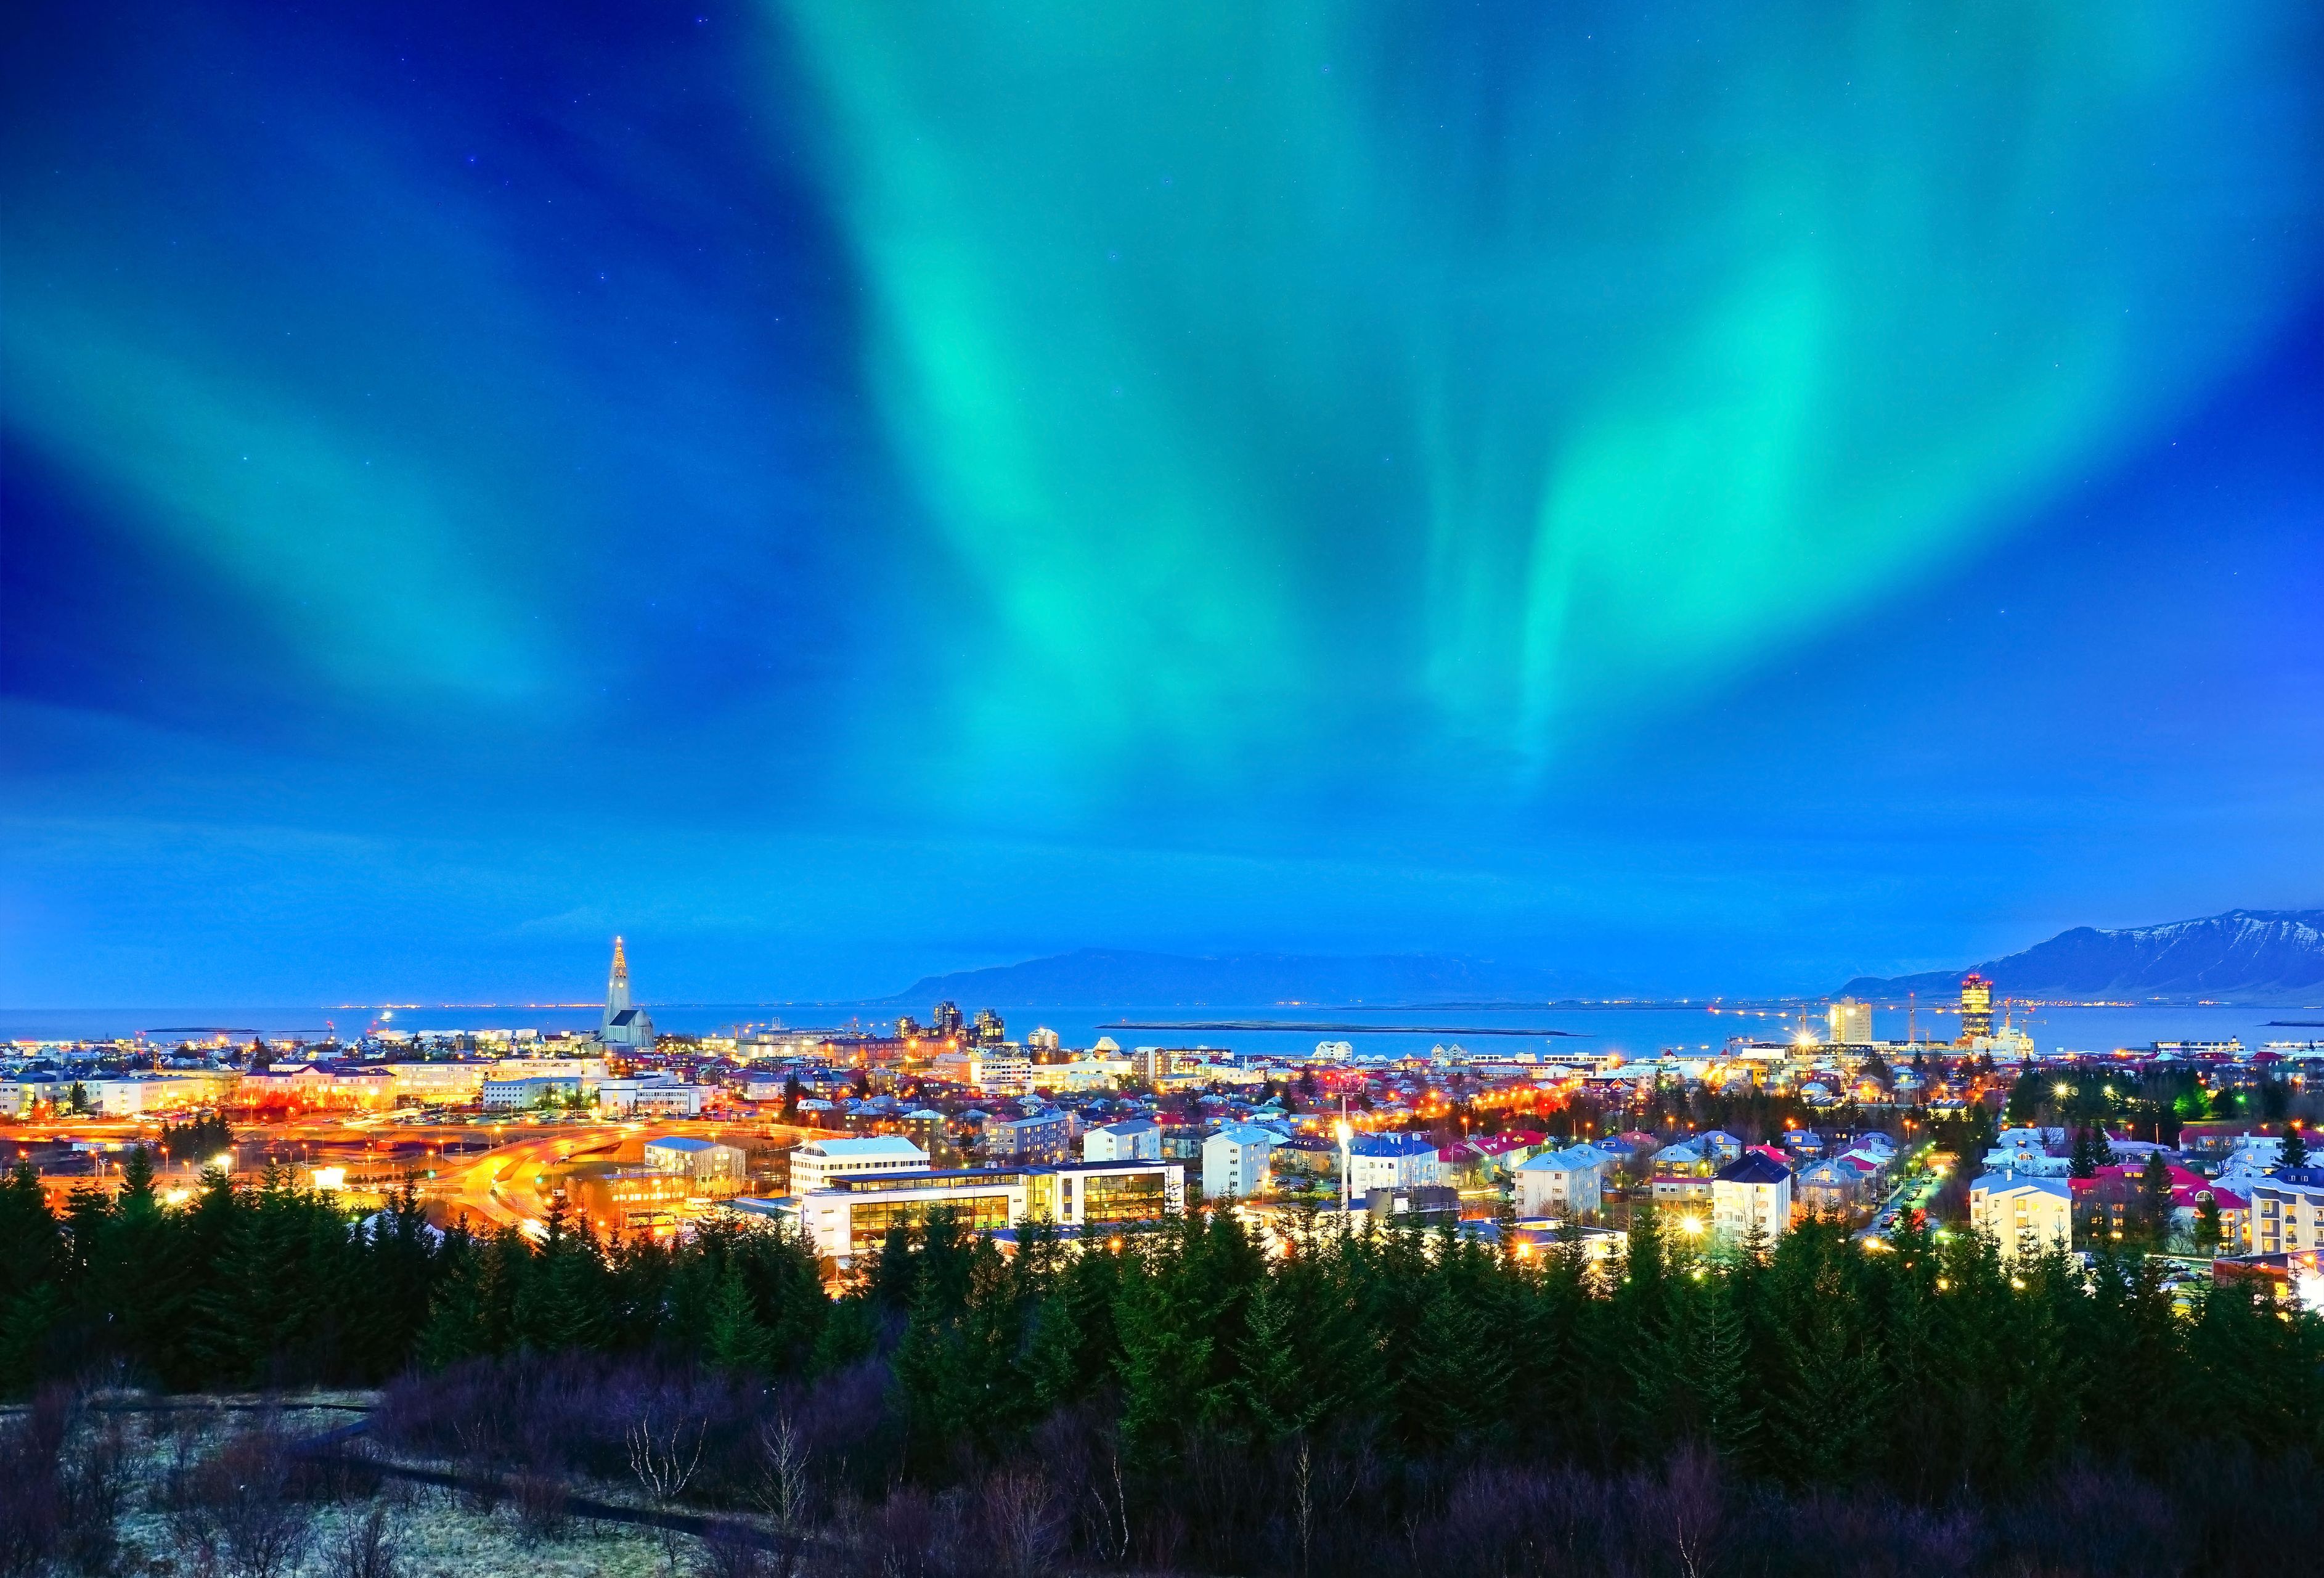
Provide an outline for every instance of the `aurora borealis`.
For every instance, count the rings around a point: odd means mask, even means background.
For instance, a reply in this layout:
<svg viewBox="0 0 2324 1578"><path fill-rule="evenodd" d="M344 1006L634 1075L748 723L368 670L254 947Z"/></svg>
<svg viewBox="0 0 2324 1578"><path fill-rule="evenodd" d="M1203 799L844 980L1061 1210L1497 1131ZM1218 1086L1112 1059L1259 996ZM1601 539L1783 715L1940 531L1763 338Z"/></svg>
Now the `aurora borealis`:
<svg viewBox="0 0 2324 1578"><path fill-rule="evenodd" d="M651 995L723 999L887 991L923 971L1092 946L1525 954L1656 990L1804 988L2015 947L2052 927L2317 900L2324 823L2324 25L2308 6L885 6L789 0L749 9L152 6L101 14L42 0L10 21L2 189L0 1001L31 1004L586 992L605 934L627 932Z"/></svg>

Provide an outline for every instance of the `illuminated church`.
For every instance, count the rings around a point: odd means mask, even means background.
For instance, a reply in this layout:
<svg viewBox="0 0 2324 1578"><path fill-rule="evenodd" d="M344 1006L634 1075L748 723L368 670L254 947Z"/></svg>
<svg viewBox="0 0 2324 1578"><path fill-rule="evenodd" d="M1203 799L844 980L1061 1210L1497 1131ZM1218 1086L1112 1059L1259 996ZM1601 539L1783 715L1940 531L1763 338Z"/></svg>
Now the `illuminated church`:
<svg viewBox="0 0 2324 1578"><path fill-rule="evenodd" d="M622 939L615 937L605 1004L597 1039L609 1047L646 1051L654 1046L655 1035L652 1022L644 1010L632 1006L629 978Z"/></svg>

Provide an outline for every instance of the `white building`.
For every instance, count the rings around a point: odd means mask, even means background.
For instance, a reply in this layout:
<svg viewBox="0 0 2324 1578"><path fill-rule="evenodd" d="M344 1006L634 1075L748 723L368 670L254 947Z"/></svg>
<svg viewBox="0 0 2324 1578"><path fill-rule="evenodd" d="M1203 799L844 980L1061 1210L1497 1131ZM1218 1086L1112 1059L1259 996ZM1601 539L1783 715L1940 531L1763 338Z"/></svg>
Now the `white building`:
<svg viewBox="0 0 2324 1578"><path fill-rule="evenodd" d="M790 1152L790 1194L799 1197L827 1187L836 1178L862 1174L927 1172L930 1167L927 1153L908 1139L892 1135L809 1140Z"/></svg>
<svg viewBox="0 0 2324 1578"><path fill-rule="evenodd" d="M2066 1177L1988 1172L1972 1182L1969 1203L1971 1229L1993 1237L2003 1263L2071 1243L2071 1188Z"/></svg>
<svg viewBox="0 0 2324 1578"><path fill-rule="evenodd" d="M1057 1167L1002 1167L910 1172L862 1172L835 1176L826 1187L798 1192L787 1204L818 1254L832 1257L843 1267L881 1242L891 1227L921 1223L935 1209L948 1211L964 1231L973 1233L999 1232L1037 1218L1085 1232L1134 1223L1151 1222L1185 1209L1185 1171L1178 1162L1076 1163ZM752 1213L770 1210L774 1203L742 1200L737 1206Z"/></svg>
<svg viewBox="0 0 2324 1578"><path fill-rule="evenodd" d="M1605 1164L1610 1159L1591 1146L1577 1145L1560 1151L1545 1151L1526 1159L1512 1171L1516 1190L1516 1208L1519 1217L1534 1219L1585 1215L1600 1210Z"/></svg>
<svg viewBox="0 0 2324 1578"><path fill-rule="evenodd" d="M375 1066L391 1075L395 1099L428 1103L463 1103L476 1098L484 1079L500 1072L499 1066L483 1061L438 1061L392 1062Z"/></svg>
<svg viewBox="0 0 2324 1578"><path fill-rule="evenodd" d="M1084 1161L1160 1160L1161 1129L1157 1123L1144 1120L1131 1120L1091 1129L1083 1135Z"/></svg>
<svg viewBox="0 0 2324 1578"><path fill-rule="evenodd" d="M1789 1227L1794 1178L1788 1167L1762 1152L1751 1151L1720 1167L1712 1178L1712 1231L1737 1243L1748 1239L1755 1229L1771 1241L1783 1234Z"/></svg>
<svg viewBox="0 0 2324 1578"><path fill-rule="evenodd" d="M1029 1077L1032 1087L1038 1091L1098 1091L1111 1088L1115 1083L1129 1076L1130 1069L1127 1058L1073 1057L1059 1063L1038 1063L1031 1066Z"/></svg>
<svg viewBox="0 0 2324 1578"><path fill-rule="evenodd" d="M969 1061L969 1082L984 1093L1003 1095L1022 1095L1033 1089L1034 1066L1029 1057L1020 1051L1006 1049L973 1053Z"/></svg>
<svg viewBox="0 0 2324 1578"><path fill-rule="evenodd" d="M2289 1253L2324 1248L2324 1181L2301 1181L2306 1178L2324 1179L2324 1169L2302 1167L2253 1178L2248 1186L2252 1249L2261 1254Z"/></svg>
<svg viewBox="0 0 2324 1578"><path fill-rule="evenodd" d="M1185 1207L1185 1172L1183 1163L1125 1158L1115 1161L1088 1161L1044 1169L1052 1181L1046 1201L1038 1192L1028 1197L1028 1208L1045 1208L1054 1220L1065 1228L1096 1229L1122 1223L1148 1222L1183 1213Z"/></svg>
<svg viewBox="0 0 2324 1578"><path fill-rule="evenodd" d="M254 1103L272 1100L316 1107L385 1105L393 1100L394 1082L391 1075L361 1066L352 1069L281 1061L264 1070L243 1074L235 1090L238 1101Z"/></svg>
<svg viewBox="0 0 2324 1578"><path fill-rule="evenodd" d="M0 1081L0 1114L14 1117L28 1115L38 1106L44 1104L54 1110L62 1110L69 1104L73 1082L69 1080L11 1078Z"/></svg>
<svg viewBox="0 0 2324 1578"><path fill-rule="evenodd" d="M2063 1178L2070 1175L2071 1157L2051 1154L2051 1148L2065 1143L2062 1129L2020 1128L2002 1131L1995 1147L1987 1152L1983 1161L1987 1171L2018 1176Z"/></svg>
<svg viewBox="0 0 2324 1578"><path fill-rule="evenodd" d="M607 1059L601 1056L572 1057L507 1057L490 1066L489 1077L505 1079L548 1077L567 1078L577 1082L586 1093L609 1075Z"/></svg>
<svg viewBox="0 0 2324 1578"><path fill-rule="evenodd" d="M1349 1188L1359 1202L1373 1188L1405 1189L1442 1182L1443 1171L1435 1146L1424 1136L1406 1134L1359 1135L1348 1146Z"/></svg>
<svg viewBox="0 0 2324 1578"><path fill-rule="evenodd" d="M741 1148L699 1138L678 1136L666 1136L648 1140L643 1147L643 1165L656 1171L686 1176L697 1188L709 1189L740 1186L747 1175L747 1155Z"/></svg>
<svg viewBox="0 0 2324 1578"><path fill-rule="evenodd" d="M713 1094L711 1087L687 1084L669 1073L659 1073L628 1078L608 1078L595 1087L600 1112L618 1115L699 1116Z"/></svg>
<svg viewBox="0 0 2324 1578"><path fill-rule="evenodd" d="M83 1091L93 1111L106 1116L129 1116L214 1103L236 1082L234 1075L220 1074L153 1075L146 1074L88 1081ZM69 1083L63 1089L69 1100Z"/></svg>
<svg viewBox="0 0 2324 1578"><path fill-rule="evenodd" d="M487 1078L479 1091L479 1105L486 1111L525 1110L547 1104L581 1099L582 1088L578 1079L552 1076L526 1076L511 1079Z"/></svg>
<svg viewBox="0 0 2324 1578"><path fill-rule="evenodd" d="M1268 1156L1279 1137L1268 1130L1250 1124L1228 1124L1204 1140L1203 1149L1203 1188L1205 1198L1242 1198L1263 1191L1269 1179Z"/></svg>

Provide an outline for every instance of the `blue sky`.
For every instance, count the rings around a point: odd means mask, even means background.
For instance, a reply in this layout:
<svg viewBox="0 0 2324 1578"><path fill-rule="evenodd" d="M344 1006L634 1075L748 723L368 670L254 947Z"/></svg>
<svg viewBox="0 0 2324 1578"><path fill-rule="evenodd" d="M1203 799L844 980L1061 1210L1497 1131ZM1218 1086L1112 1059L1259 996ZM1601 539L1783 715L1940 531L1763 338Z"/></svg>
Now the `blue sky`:
<svg viewBox="0 0 2324 1578"><path fill-rule="evenodd" d="M890 992L922 974L1092 945L1188 951L1427 951L1532 960L1666 992L1822 990L1854 974L1965 963L2063 928L2324 901L2324 74L2313 16L2267 4L2184 19L2171 8L1780 8L1745 26L1716 7L1142 9L1041 19L971 4L907 27L839 7L146 8L130 24L37 3L14 25L0 181L0 1004L31 1006L588 996L619 930L650 998L749 1001Z"/></svg>

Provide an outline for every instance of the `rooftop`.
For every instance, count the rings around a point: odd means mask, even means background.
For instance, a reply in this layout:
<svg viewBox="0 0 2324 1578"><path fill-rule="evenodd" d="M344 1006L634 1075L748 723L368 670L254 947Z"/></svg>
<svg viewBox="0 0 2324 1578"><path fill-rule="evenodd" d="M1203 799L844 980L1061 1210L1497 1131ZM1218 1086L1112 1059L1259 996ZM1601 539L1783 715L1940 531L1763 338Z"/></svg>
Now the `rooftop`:
<svg viewBox="0 0 2324 1578"><path fill-rule="evenodd" d="M910 1140L899 1136L876 1136L872 1137L816 1140L808 1142L800 1149L817 1156L831 1159L870 1159L890 1158L924 1160L926 1153Z"/></svg>

